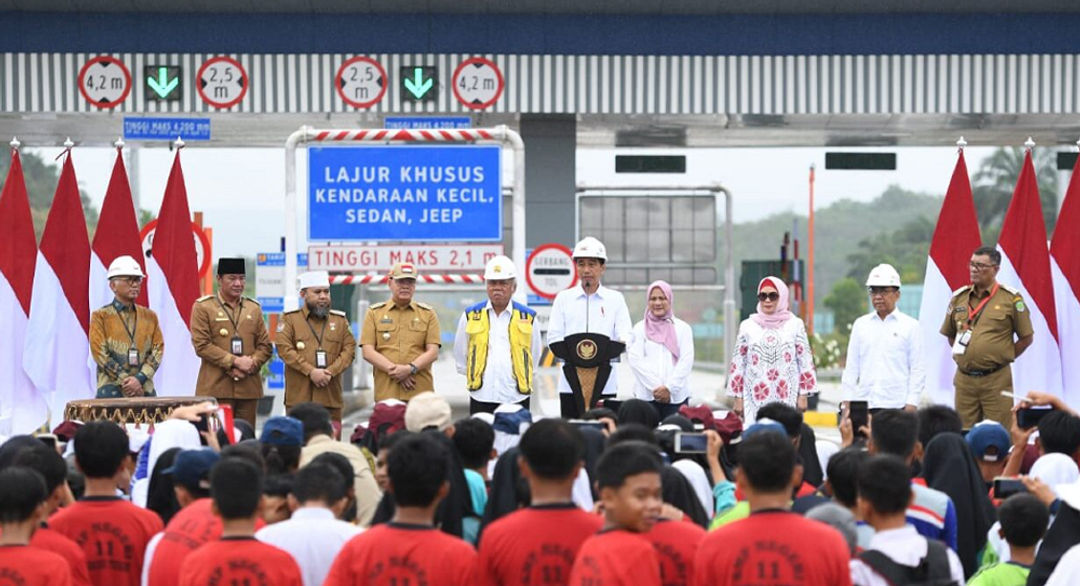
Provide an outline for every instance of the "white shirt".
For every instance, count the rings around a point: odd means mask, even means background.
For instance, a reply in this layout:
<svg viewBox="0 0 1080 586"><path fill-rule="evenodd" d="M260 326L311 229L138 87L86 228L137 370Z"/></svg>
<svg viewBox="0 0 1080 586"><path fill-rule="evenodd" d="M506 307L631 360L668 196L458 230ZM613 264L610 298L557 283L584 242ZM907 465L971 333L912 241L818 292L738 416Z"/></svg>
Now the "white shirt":
<svg viewBox="0 0 1080 586"><path fill-rule="evenodd" d="M1080 583L1080 545L1074 545L1062 556L1045 584L1047 586L1073 586Z"/></svg>
<svg viewBox="0 0 1080 586"><path fill-rule="evenodd" d="M496 314L489 299L485 306L488 315L490 326L488 337L488 354L480 389L471 393L472 398L478 401L494 403L511 403L521 401L528 397L518 393L511 360L509 329L513 309L512 304L508 304L501 314ZM458 374L467 374L466 354L468 349L468 335L466 331L467 315L463 312L459 320L454 341L453 352ZM543 349L539 325L534 323L531 342L532 360L530 374L534 374Z"/></svg>
<svg viewBox="0 0 1080 586"><path fill-rule="evenodd" d="M907 525L902 528L882 531L875 533L871 540L869 549L880 551L897 563L909 566L916 566L927 555L928 549L926 538L920 535L913 526ZM853 558L850 563L853 586L889 586L889 582L875 572L859 558ZM961 586L965 584L963 568L957 554L947 547L946 550L952 579Z"/></svg>
<svg viewBox="0 0 1080 586"><path fill-rule="evenodd" d="M692 329L687 323L677 318L673 319L679 353L678 361L674 363L672 353L663 345L647 338L645 320L640 321L633 327L631 341L627 348L627 358L635 378L634 397L647 401L654 401L653 389L664 385L671 391L671 404L680 403L689 398L688 380L694 363L694 345Z"/></svg>
<svg viewBox="0 0 1080 586"><path fill-rule="evenodd" d="M902 408L907 404L918 406L925 386L925 373L922 354L922 336L918 321L895 309L883 321L875 312L859 317L853 324L848 349L846 366L841 378L842 400L867 400L870 408Z"/></svg>
<svg viewBox="0 0 1080 586"><path fill-rule="evenodd" d="M304 586L322 586L336 556L348 541L362 531L359 527L336 519L332 511L322 507L303 507L293 512L290 519L267 526L256 532L255 537L260 541L282 549L291 555L301 570Z"/></svg>
<svg viewBox="0 0 1080 586"><path fill-rule="evenodd" d="M164 530L154 535L148 543L144 553L144 562L142 568L140 582L141 586L150 586L149 581L149 575L156 549L164 535Z"/></svg>
<svg viewBox="0 0 1080 586"><path fill-rule="evenodd" d="M553 302L547 335L548 346L555 342L562 341L566 336L578 333L594 333L606 335L613 341L628 343L631 337L632 324L623 294L600 285L594 295L586 295L583 289L579 286L559 292ZM613 370L601 394L612 396L617 392L617 372L613 363ZM572 393L564 374L559 379L559 393Z"/></svg>

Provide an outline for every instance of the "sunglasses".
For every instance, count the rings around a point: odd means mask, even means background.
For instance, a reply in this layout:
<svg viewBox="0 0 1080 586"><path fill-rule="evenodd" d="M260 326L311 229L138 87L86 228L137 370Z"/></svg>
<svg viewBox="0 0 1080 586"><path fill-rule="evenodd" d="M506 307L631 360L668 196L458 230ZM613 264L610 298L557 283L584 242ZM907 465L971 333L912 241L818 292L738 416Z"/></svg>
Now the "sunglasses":
<svg viewBox="0 0 1080 586"><path fill-rule="evenodd" d="M759 301L777 301L780 297L778 292L762 292L757 295Z"/></svg>

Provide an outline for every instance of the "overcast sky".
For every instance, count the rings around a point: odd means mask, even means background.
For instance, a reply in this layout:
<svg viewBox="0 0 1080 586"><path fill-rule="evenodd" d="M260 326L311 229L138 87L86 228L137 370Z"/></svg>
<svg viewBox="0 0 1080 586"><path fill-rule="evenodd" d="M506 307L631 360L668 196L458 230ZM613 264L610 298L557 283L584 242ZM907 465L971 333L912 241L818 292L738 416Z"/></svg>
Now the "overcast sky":
<svg viewBox="0 0 1080 586"><path fill-rule="evenodd" d="M817 167L815 198L818 209L843 198L871 201L892 183L914 191L944 194L956 161L955 146L866 149L897 153L897 171L824 171L824 148L747 148L725 149L620 149L618 154L637 153L687 154L687 173L679 175L614 174L614 149L580 149L577 154L577 183L588 185L664 185L668 184L697 185L719 182L734 194L734 220L739 221L758 219L776 212L791 210L803 213L807 210L808 169L812 163ZM214 228L214 256L246 255L278 250L284 227L284 149L218 149L193 145L184 149L181 156L191 211L204 211L206 224ZM173 155L167 148L140 149L133 187L140 207L156 214L160 206ZM101 206L116 151L105 148L77 148L73 153L77 178L96 208ZM993 149L968 147L966 154L969 171L973 174L981 161ZM306 192L306 158L300 150L298 186L302 215ZM511 183L512 162L505 151L503 185ZM61 149L31 149L52 161ZM301 238L307 233L301 221Z"/></svg>

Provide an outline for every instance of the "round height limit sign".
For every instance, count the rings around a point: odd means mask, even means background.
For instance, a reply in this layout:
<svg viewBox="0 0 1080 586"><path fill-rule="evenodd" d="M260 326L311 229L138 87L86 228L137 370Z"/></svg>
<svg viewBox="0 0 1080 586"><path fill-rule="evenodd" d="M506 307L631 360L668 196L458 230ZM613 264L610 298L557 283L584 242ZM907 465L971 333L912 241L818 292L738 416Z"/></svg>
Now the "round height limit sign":
<svg viewBox="0 0 1080 586"><path fill-rule="evenodd" d="M114 108L125 100L129 94L132 86L132 81L130 73L126 66L117 58L110 56L98 56L91 59L84 64L79 73L78 82L80 93L86 101L97 108L106 109Z"/></svg>
<svg viewBox="0 0 1080 586"><path fill-rule="evenodd" d="M476 57L468 59L460 64L453 73L452 80L452 87L455 98L463 105L468 108L478 110L487 108L494 104L502 95L504 88L504 79L497 65L489 59Z"/></svg>
<svg viewBox="0 0 1080 586"><path fill-rule="evenodd" d="M249 80L246 72L239 62L229 57L219 56L208 60L200 67L196 77L198 94L203 101L209 105L221 109L229 108L239 103L245 97L249 84Z"/></svg>

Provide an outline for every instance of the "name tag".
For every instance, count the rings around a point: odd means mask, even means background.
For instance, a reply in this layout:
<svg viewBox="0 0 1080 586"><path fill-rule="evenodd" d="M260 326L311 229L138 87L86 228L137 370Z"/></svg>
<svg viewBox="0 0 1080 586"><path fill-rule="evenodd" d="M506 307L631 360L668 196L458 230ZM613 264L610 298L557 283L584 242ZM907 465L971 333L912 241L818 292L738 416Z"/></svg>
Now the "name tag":
<svg viewBox="0 0 1080 586"><path fill-rule="evenodd" d="M953 355L962 355L965 353L970 341L972 333L971 330L964 330L956 339L951 350Z"/></svg>
<svg viewBox="0 0 1080 586"><path fill-rule="evenodd" d="M243 355L243 340L238 336L234 336L231 340L231 350L232 354L239 356Z"/></svg>
<svg viewBox="0 0 1080 586"><path fill-rule="evenodd" d="M319 349L316 352L315 359L316 367L322 369L327 368L327 355L325 350Z"/></svg>
<svg viewBox="0 0 1080 586"><path fill-rule="evenodd" d="M128 366L135 367L139 365L139 354L137 348L131 347L128 352Z"/></svg>

